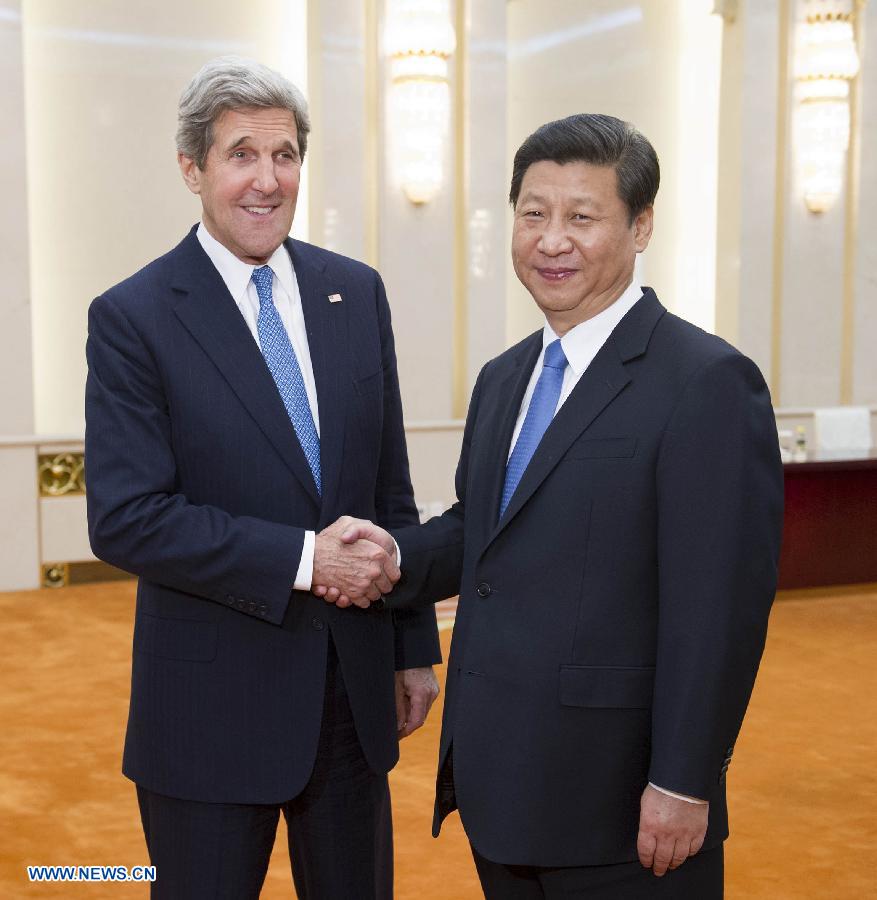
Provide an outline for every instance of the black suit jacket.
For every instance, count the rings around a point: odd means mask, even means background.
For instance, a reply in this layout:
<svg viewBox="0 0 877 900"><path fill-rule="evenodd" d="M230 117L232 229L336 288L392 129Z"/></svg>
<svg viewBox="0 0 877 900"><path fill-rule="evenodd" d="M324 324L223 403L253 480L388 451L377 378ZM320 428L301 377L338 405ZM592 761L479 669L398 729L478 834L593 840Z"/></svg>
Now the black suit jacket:
<svg viewBox="0 0 877 900"><path fill-rule="evenodd" d="M209 802L272 803L295 797L309 778L319 736L329 633L336 645L360 741L371 768L380 773L392 768L398 756L393 670L431 664L439 658L434 612L394 613L382 608L339 610L305 592L292 592L306 528L319 530L342 514L372 518L387 527L417 522L409 474L389 308L379 275L367 266L298 241L286 241L300 289L319 402L323 496L319 497L305 458L264 359L222 279L192 232L178 246L93 302L89 313L86 462L90 538L96 556L139 576L130 707L123 772L152 792Z"/></svg>
<svg viewBox="0 0 877 900"><path fill-rule="evenodd" d="M647 782L711 801L707 847L726 837L725 774L759 664L776 580L782 509L782 476L775 423L766 386L755 365L723 341L666 312L650 288L619 323L547 430L501 520L497 521L507 454L520 403L543 342L540 331L485 365L471 399L457 475L458 503L428 524L395 532L402 551L404 578L391 597L397 605L461 594L449 663L435 823L457 804L469 838L482 856L501 863L575 867L635 860L640 796Z"/></svg>

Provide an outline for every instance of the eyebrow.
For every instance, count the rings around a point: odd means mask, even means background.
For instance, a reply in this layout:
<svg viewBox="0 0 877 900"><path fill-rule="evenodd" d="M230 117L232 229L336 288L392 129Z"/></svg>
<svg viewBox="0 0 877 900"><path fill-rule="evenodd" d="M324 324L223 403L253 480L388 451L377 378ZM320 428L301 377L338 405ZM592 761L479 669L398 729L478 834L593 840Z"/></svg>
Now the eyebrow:
<svg viewBox="0 0 877 900"><path fill-rule="evenodd" d="M574 205L583 204L590 204L595 206L599 205L598 201L589 195L574 195L564 198L564 200ZM548 199L540 194L527 192L520 197L519 203L529 202L533 202L545 204L549 203Z"/></svg>
<svg viewBox="0 0 877 900"><path fill-rule="evenodd" d="M242 135L239 139L226 148L228 153L252 140L250 135ZM285 140L279 149L284 150L288 150L298 157L299 152L289 140Z"/></svg>

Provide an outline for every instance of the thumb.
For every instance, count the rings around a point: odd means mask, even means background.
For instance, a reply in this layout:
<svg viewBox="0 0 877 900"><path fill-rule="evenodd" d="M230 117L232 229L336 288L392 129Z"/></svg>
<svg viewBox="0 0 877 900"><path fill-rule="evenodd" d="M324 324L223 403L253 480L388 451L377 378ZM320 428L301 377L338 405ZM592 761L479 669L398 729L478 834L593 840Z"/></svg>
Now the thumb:
<svg viewBox="0 0 877 900"><path fill-rule="evenodd" d="M365 537L366 533L366 529L359 525L349 526L341 535L340 537L341 543L350 544L354 543L361 538Z"/></svg>

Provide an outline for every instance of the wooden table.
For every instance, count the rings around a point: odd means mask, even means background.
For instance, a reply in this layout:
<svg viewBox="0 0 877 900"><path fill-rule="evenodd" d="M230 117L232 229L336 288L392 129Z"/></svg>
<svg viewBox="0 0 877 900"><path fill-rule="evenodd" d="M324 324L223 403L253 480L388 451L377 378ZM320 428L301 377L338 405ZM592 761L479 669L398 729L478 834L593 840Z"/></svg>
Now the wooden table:
<svg viewBox="0 0 877 900"><path fill-rule="evenodd" d="M806 461L784 463L785 489L784 535L779 570L779 587L785 589L827 585L877 582L877 448L866 452L837 454L809 453Z"/></svg>

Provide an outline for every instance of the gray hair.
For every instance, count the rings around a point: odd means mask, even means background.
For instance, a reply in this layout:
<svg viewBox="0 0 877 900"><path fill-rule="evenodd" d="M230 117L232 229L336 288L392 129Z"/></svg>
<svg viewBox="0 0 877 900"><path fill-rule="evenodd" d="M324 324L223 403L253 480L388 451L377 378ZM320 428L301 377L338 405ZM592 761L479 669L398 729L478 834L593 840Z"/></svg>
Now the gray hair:
<svg viewBox="0 0 877 900"><path fill-rule="evenodd" d="M199 169L204 169L208 152L214 141L213 127L220 116L228 110L243 108L277 108L289 111L295 118L300 157L304 159L310 125L307 103L301 91L281 74L257 62L236 56L224 56L212 60L203 66L183 92L179 104L176 140L177 150L194 161Z"/></svg>

